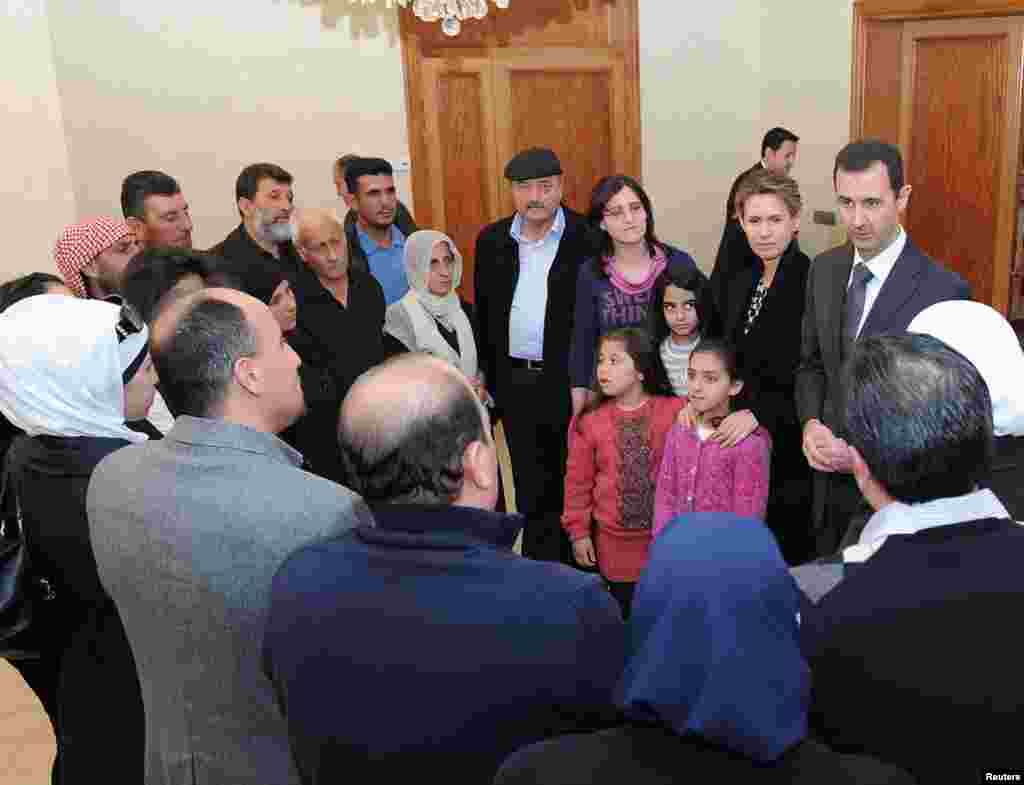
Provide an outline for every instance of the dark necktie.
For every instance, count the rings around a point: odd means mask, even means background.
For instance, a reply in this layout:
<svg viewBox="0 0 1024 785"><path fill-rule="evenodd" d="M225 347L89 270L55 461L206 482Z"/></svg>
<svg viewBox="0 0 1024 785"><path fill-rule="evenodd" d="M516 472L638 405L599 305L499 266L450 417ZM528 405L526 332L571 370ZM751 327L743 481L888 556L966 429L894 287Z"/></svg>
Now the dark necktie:
<svg viewBox="0 0 1024 785"><path fill-rule="evenodd" d="M859 262L854 265L852 277L848 290L846 299L843 338L844 336L844 348L847 354L857 338L858 328L864 313L867 285L874 276L864 263Z"/></svg>

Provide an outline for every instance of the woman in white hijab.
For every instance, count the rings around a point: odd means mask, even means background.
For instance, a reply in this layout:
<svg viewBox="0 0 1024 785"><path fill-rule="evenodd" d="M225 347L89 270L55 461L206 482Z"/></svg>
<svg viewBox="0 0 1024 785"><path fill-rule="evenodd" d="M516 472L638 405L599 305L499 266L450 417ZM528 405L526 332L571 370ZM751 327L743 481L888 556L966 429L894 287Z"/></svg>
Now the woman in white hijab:
<svg viewBox="0 0 1024 785"><path fill-rule="evenodd" d="M6 456L8 504L16 500L32 567L51 584L53 598L36 606L26 645L40 650L41 658L13 662L40 699L53 724L57 745L53 782L95 781L97 771L110 782L139 782L143 781L144 723L142 700L132 653L115 606L100 583L90 542L85 497L92 471L104 457L123 446L148 438L128 428L124 421L144 419L152 401L156 379L149 353L147 328L131 310L108 302L45 294L24 299L0 314L0 412L25 435L16 437Z"/></svg>
<svg viewBox="0 0 1024 785"><path fill-rule="evenodd" d="M995 449L991 482L987 485L1003 503L1015 520L1024 521L1024 352L1013 328L1001 314L984 304L967 301L948 301L930 306L915 317L908 327L908 332L930 334L966 357L978 370L988 386L992 403Z"/></svg>
<svg viewBox="0 0 1024 785"><path fill-rule="evenodd" d="M458 298L456 290L461 281L463 270L462 256L449 236L435 230L419 230L406 239L404 259L410 290L404 297L387 308L384 328L386 350L390 353L405 351L425 352L441 357L462 370L482 398L486 397L478 365L471 306Z"/></svg>

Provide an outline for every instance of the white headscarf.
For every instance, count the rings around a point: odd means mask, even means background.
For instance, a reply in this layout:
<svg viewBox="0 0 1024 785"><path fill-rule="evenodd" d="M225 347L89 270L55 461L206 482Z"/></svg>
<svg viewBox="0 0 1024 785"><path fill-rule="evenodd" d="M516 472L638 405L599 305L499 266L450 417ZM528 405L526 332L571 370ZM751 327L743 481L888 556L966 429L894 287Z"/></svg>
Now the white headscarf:
<svg viewBox="0 0 1024 785"><path fill-rule="evenodd" d="M443 358L461 369L468 378L475 379L478 374L477 353L471 325L460 303L456 290L461 281L463 269L462 256L449 236L434 230L419 230L406 239L404 255L406 271L410 289L406 295L387 309L384 329L413 351L425 351ZM429 292L428 284L433 248L440 242L446 243L454 259L451 290L444 297ZM455 352L438 331L435 320L448 330L455 330L458 339L459 353Z"/></svg>
<svg viewBox="0 0 1024 785"><path fill-rule="evenodd" d="M1002 315L987 305L969 301L948 301L938 303L925 309L914 318L908 327L908 332L928 334L942 341L966 357L978 370L988 387L992 403L995 436L1024 436L1024 353L1014 330Z"/></svg>
<svg viewBox="0 0 1024 785"><path fill-rule="evenodd" d="M133 442L144 441L148 437L125 427L124 375L134 373L146 351L148 332L145 327L119 341L117 330L121 312L118 305L98 300L86 300L57 295L38 295L21 300L0 315L0 409L10 422L31 436L42 434L69 437L88 436L126 439Z"/></svg>

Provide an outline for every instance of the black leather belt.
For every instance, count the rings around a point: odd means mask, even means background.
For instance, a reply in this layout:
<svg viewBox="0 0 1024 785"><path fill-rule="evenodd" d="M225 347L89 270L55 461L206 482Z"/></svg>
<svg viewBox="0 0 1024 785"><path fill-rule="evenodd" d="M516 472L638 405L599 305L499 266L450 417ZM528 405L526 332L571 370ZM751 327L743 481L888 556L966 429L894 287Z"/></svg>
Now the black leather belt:
<svg viewBox="0 0 1024 785"><path fill-rule="evenodd" d="M536 371L542 371L544 367L544 364L542 360L533 360L510 357L509 360L509 365L514 368L519 368Z"/></svg>

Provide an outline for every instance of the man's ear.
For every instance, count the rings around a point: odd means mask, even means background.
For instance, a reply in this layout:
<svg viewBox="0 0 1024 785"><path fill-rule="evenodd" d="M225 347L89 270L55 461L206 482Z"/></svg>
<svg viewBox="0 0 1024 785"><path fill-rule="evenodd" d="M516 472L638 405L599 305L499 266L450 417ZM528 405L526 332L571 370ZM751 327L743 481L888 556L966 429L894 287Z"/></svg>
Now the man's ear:
<svg viewBox="0 0 1024 785"><path fill-rule="evenodd" d="M912 188L909 184L905 184L900 190L897 195L896 202L897 210L901 212L905 211L907 207Z"/></svg>
<svg viewBox="0 0 1024 785"><path fill-rule="evenodd" d="M479 440L470 443L464 450L462 464L463 462L464 483L471 483L480 491L490 490L497 482L497 476L496 461L493 456L493 445L488 445Z"/></svg>
<svg viewBox="0 0 1024 785"><path fill-rule="evenodd" d="M134 235L136 240L140 245L144 245L146 230L145 222L138 218L133 216L125 219L125 221L131 229Z"/></svg>
<svg viewBox="0 0 1024 785"><path fill-rule="evenodd" d="M239 197L237 204L239 212L246 218L248 218L254 206L252 200L246 197Z"/></svg>
<svg viewBox="0 0 1024 785"><path fill-rule="evenodd" d="M852 474L865 501L876 511L895 500L874 476L859 451L853 445L848 445L852 462Z"/></svg>
<svg viewBox="0 0 1024 785"><path fill-rule="evenodd" d="M256 363L252 357L241 357L236 360L233 369L233 377L238 385L254 396L260 396L263 392L265 380L262 368Z"/></svg>

